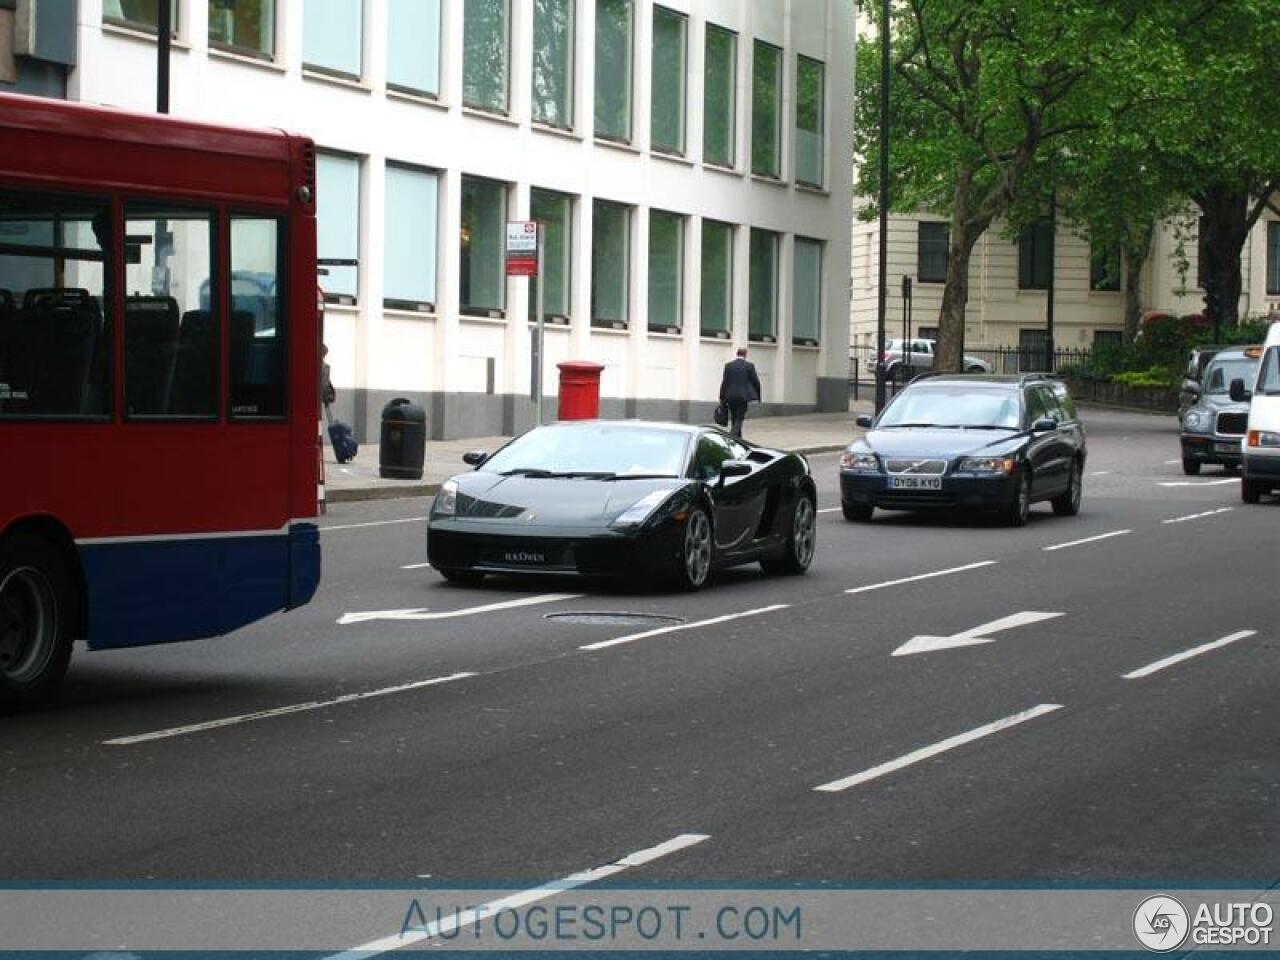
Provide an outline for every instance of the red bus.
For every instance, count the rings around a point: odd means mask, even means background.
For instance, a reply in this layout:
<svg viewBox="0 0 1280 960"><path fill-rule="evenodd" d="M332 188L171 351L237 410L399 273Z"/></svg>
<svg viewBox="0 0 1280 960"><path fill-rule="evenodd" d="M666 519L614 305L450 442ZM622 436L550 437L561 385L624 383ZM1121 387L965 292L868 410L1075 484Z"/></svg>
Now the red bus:
<svg viewBox="0 0 1280 960"><path fill-rule="evenodd" d="M315 159L312 141L281 132L243 130L0 93L0 583L0 708L48 700L64 675L75 639L100 650L216 636L311 599L319 579L318 502L322 496L318 425L320 338L316 313Z"/></svg>

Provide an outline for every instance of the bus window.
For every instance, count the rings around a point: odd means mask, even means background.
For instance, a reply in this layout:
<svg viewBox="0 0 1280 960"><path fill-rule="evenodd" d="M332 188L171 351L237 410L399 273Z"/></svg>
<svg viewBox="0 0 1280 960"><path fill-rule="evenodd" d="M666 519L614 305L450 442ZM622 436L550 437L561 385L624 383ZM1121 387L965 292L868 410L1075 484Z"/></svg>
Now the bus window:
<svg viewBox="0 0 1280 960"><path fill-rule="evenodd" d="M282 273L280 266L282 223L278 219L232 215L230 230L231 277L230 364L230 412L233 419L283 418L287 411L287 331L280 290Z"/></svg>
<svg viewBox="0 0 1280 960"><path fill-rule="evenodd" d="M0 191L0 417L102 417L111 411L111 330L105 287L109 211L105 202L79 199L44 197L25 191Z"/></svg>
<svg viewBox="0 0 1280 960"><path fill-rule="evenodd" d="M212 216L209 212L132 203L126 207L125 411L130 418L176 417L217 418L219 343L216 297L210 297L213 241Z"/></svg>

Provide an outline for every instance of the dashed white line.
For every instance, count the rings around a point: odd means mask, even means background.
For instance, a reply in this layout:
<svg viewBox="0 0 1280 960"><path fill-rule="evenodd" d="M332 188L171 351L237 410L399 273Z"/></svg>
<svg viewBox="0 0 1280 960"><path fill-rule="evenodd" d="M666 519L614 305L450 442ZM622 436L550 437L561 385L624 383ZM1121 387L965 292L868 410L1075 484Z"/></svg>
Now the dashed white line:
<svg viewBox="0 0 1280 960"><path fill-rule="evenodd" d="M775 604L738 613L697 621L665 627L580 646L579 650L594 651L656 636L708 626L763 614L788 608L790 604Z"/></svg>
<svg viewBox="0 0 1280 960"><path fill-rule="evenodd" d="M1090 474L1090 476L1103 476L1110 475L1113 471L1102 470L1104 471L1095 471Z"/></svg>
<svg viewBox="0 0 1280 960"><path fill-rule="evenodd" d="M845 594L855 594L873 591L903 584L935 578L995 565L999 561L984 561L894 580L847 589Z"/></svg>
<svg viewBox="0 0 1280 960"><path fill-rule="evenodd" d="M1177 459L1174 459L1165 461L1165 465L1175 465L1180 463L1181 461Z"/></svg>
<svg viewBox="0 0 1280 960"><path fill-rule="evenodd" d="M427 621L452 619L580 598L578 594L551 593L543 595L537 595L465 608L432 612L425 608L414 608L356 612L346 613L335 622L340 625L347 625L375 620L404 621Z"/></svg>
<svg viewBox="0 0 1280 960"><path fill-rule="evenodd" d="M486 918L550 898L569 890L595 883L634 867L638 867L708 840L709 834L682 834L653 847L638 851L608 864L577 873L564 878L467 909L455 911L429 924L424 915L422 924L410 927L411 913L401 932L353 948L345 953L334 955L326 960L358 960L401 949L473 926Z"/></svg>
<svg viewBox="0 0 1280 960"><path fill-rule="evenodd" d="M840 507L831 507L827 508L818 509L815 513L822 514L831 513L839 511L843 508Z"/></svg>
<svg viewBox="0 0 1280 960"><path fill-rule="evenodd" d="M1125 535L1131 533L1132 529L1122 529L1091 537L1048 546L1041 549L1045 552L1051 552L1076 546L1087 544Z"/></svg>
<svg viewBox="0 0 1280 960"><path fill-rule="evenodd" d="M1223 479L1195 481L1170 481L1162 482L1158 485L1168 488L1189 487L1207 487L1231 484L1238 484L1240 481L1236 478L1227 478Z"/></svg>
<svg viewBox="0 0 1280 960"><path fill-rule="evenodd" d="M355 529L421 522L425 522L425 517L414 517L409 518L350 524L320 526L318 529L323 532L328 531Z"/></svg>
<svg viewBox="0 0 1280 960"><path fill-rule="evenodd" d="M407 570L412 570L432 567L429 562L424 562L422 563L418 563L403 565L400 569Z"/></svg>
<svg viewBox="0 0 1280 960"><path fill-rule="evenodd" d="M1174 518L1163 520L1161 524L1175 524L1217 515L1232 511L1233 507L1225 507L1217 509Z"/></svg>
<svg viewBox="0 0 1280 960"><path fill-rule="evenodd" d="M105 740L104 745L125 746L165 739L287 715L316 710L338 705L426 688L472 677L479 675L471 672L461 672L379 689L343 695L329 700L301 703L136 735Z"/></svg>
<svg viewBox="0 0 1280 960"><path fill-rule="evenodd" d="M1046 703L1006 717L909 753L896 759L856 774L815 787L816 791L833 793L842 791L920 762L1003 730L1008 729L1062 708L1061 704Z"/></svg>
<svg viewBox="0 0 1280 960"><path fill-rule="evenodd" d="M1157 661L1139 669L1123 675L1125 680L1140 679L1199 655L1255 635L1257 631L1251 630L1244 630Z"/></svg>

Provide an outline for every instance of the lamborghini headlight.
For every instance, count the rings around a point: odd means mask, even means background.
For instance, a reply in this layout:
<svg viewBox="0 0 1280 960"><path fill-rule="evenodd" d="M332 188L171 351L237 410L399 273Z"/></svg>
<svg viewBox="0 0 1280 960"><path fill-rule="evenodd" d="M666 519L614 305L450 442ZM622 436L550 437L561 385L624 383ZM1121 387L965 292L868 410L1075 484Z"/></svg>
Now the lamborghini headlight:
<svg viewBox="0 0 1280 960"><path fill-rule="evenodd" d="M661 489L652 491L623 511L613 522L612 526L634 526L645 522L661 504L667 500L671 492L670 490Z"/></svg>
<svg viewBox="0 0 1280 960"><path fill-rule="evenodd" d="M455 480L447 480L441 487L435 498L433 506L433 513L439 516L456 516L458 485Z"/></svg>

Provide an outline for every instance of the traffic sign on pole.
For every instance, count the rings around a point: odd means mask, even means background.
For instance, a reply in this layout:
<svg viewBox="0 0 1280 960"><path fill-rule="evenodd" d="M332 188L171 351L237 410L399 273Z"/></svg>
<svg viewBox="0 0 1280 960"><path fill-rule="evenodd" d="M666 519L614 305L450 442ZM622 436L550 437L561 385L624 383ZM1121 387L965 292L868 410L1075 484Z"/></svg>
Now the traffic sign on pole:
<svg viewBox="0 0 1280 960"><path fill-rule="evenodd" d="M528 277L537 276L539 249L537 223L533 221L515 221L506 223L506 276L523 276Z"/></svg>

